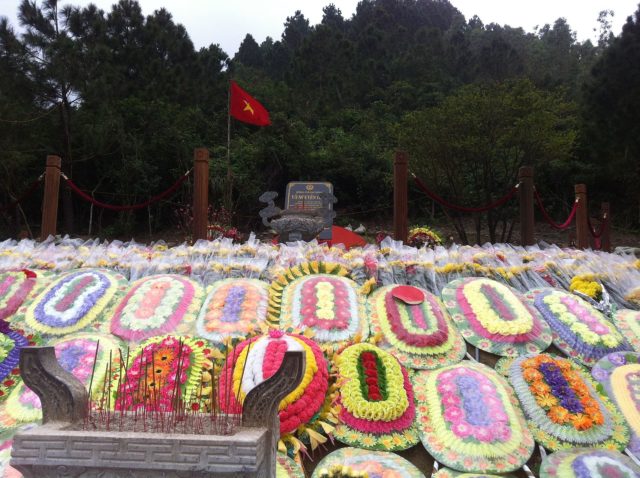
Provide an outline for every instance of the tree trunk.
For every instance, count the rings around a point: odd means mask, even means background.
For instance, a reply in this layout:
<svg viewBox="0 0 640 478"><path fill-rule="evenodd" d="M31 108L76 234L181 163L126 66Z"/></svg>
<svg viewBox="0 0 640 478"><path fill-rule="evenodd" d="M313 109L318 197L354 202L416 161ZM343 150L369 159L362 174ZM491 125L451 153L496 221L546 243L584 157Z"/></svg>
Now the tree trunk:
<svg viewBox="0 0 640 478"><path fill-rule="evenodd" d="M507 243L511 243L512 241L512 235L515 223L515 221L511 221L509 225L509 226L508 234L506 240Z"/></svg>
<svg viewBox="0 0 640 478"><path fill-rule="evenodd" d="M482 226L481 221L481 217L480 213L475 213L474 216L474 223L475 227L476 239L475 241L477 245L481 245L481 230Z"/></svg>
<svg viewBox="0 0 640 478"><path fill-rule="evenodd" d="M489 236L491 243L496 243L496 232L498 221L494 216L494 211L490 209L487 213L487 220Z"/></svg>
<svg viewBox="0 0 640 478"><path fill-rule="evenodd" d="M468 241L465 229L463 224L458 217L454 218L450 215L448 210L446 208L442 207L443 212L448 219L453 225L457 232L460 239L463 244L468 244Z"/></svg>

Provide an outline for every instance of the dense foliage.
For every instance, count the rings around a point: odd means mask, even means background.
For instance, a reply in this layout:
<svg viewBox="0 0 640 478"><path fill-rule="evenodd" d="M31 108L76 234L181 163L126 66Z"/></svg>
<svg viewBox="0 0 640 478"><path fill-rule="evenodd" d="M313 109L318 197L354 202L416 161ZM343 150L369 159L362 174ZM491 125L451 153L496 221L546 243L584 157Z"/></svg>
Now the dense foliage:
<svg viewBox="0 0 640 478"><path fill-rule="evenodd" d="M559 215L572 202L572 183L586 181L595 200L611 199L615 212L628 224L639 222L640 139L640 9L616 39L609 30L608 12L602 12L600 42L579 42L563 18L532 33L471 18L467 19L447 0L362 0L352 18L345 18L334 5L326 6L321 24L311 25L300 10L286 19L281 39L268 38L259 45L249 33L232 58L215 43L196 52L186 30L164 8L145 17L136 1L122 0L107 13L93 6L59 8L57 0L23 1L19 8L20 34L4 18L0 22L0 205L8 203L42 172L45 154L60 154L64 172L96 198L118 204L141 202L168 186L191 165L194 147L207 146L211 151L211 198L235 212L237 224L244 228L257 217L258 197L265 189L283 192L287 181L308 179L333 181L341 210L365 218L391 214L392 151L401 146L409 151L412 169L441 195L461 204L478 205L502 196L514 183L519 165L536 166L537 187ZM90 215L94 234L111 235L171 227L175 206L191 199L188 185L172 200L135 213L96 212L66 191L62 196L62 232L86 233ZM262 129L232 121L231 150L227 172L227 81L232 76L270 110L273 125ZM39 198L37 194L20 209L0 212L0 226L8 236L39 220ZM507 208L485 216L493 239L505 239L496 230L502 220L503 232L516 212ZM420 220L431 205L412 190L412 220Z"/></svg>

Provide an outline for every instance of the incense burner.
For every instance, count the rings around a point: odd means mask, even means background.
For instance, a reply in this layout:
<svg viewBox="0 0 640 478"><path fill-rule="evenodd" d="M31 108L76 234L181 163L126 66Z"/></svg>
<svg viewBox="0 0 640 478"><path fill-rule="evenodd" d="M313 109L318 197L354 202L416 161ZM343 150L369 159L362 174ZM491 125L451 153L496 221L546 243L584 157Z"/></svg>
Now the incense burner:
<svg viewBox="0 0 640 478"><path fill-rule="evenodd" d="M11 465L21 471L25 477L114 478L149 478L153 477L184 478L193 476L226 478L243 477L267 478L275 476L276 451L279 434L278 405L301 381L304 368L303 352L287 352L280 368L276 374L250 391L243 403L242 424L231 435L197 435L193 434L82 430L87 416L87 392L81 383L57 363L53 347L27 347L22 351L20 365L24 382L41 398L43 410L43 425L30 430L18 432L14 438Z"/></svg>
<svg viewBox="0 0 640 478"><path fill-rule="evenodd" d="M260 196L259 201L267 204L267 206L259 212L264 225L276 231L279 236L279 242L284 243L298 240L309 241L313 240L324 228L327 223L335 217L336 213L330 208L330 204L338 202L334 195L323 192L319 193L322 203L322 207L315 209L298 209L292 208L283 210L276 206L274 201L278 196L277 192L270 191L265 193Z"/></svg>

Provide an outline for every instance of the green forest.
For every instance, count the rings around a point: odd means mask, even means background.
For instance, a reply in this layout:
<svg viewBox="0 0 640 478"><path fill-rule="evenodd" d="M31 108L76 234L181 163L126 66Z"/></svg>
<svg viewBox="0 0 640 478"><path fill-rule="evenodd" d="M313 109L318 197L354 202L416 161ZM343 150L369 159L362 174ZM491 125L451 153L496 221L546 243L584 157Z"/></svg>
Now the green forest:
<svg viewBox="0 0 640 478"><path fill-rule="evenodd" d="M579 42L564 18L531 32L465 17L448 0L362 0L350 19L332 4L326 5L321 23L313 26L300 10L283 20L282 36L259 43L248 32L236 53L225 52L215 43L196 51L187 31L164 8L144 16L138 1L120 0L110 11L61 5L55 0L22 0L18 15L20 26L0 17L0 206L18 198L43 171L47 154L60 155L63 172L96 199L113 204L136 204L167 188L193 164L193 148L205 146L210 149L210 192L213 214L224 206L233 224L246 231L258 225L259 195L271 189L283 196L286 184L293 180L320 180L334 183L339 218L368 219L392 214L392 161L397 148L409 152L410 167L430 188L453 203L472 206L490 203L514 187L520 165L534 166L536 186L550 212L560 219L572 208L574 183L586 183L594 209L603 201L611 201L617 226L640 228L640 7L627 21L618 37L611 30L611 11L603 11L593 24L600 30L598 42ZM64 187L61 194L59 231L74 235L86 235L91 220L93 236L114 237L150 230L158 233L186 223L192 188L187 181L171 199L138 211L124 213L94 210ZM272 125L262 128L232 121L229 164L227 160L228 80L234 79L270 111ZM41 189L16 208L0 211L1 237L17 236L28 225L37 237L42 197ZM443 220L460 221L452 212L437 208L411 184L410 222L427 223L434 214ZM518 216L517 202L475 218L495 233Z"/></svg>

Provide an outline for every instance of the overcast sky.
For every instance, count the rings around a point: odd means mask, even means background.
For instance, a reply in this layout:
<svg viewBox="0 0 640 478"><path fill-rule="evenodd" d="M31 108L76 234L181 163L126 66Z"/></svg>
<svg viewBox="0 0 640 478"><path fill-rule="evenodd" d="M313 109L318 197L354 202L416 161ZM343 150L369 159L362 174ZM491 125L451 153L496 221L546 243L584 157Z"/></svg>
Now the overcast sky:
<svg viewBox="0 0 640 478"><path fill-rule="evenodd" d="M322 8L332 2L341 10L344 17L350 19L359 0L238 0L139 0L144 14L150 14L156 9L164 7L173 14L175 21L184 25L197 49L217 42L228 55L233 56L245 35L250 32L259 44L268 36L279 40L287 16L291 16L296 10L300 10L313 24L320 23L322 16ZM613 30L615 34L619 33L627 17L638 9L638 0L451 0L452 4L468 19L475 15L479 16L485 24L490 23L522 27L527 31L534 31L536 26L542 26L547 23L552 24L558 17L565 17L579 40L596 39L597 18L600 11L606 9L614 10ZM18 27L17 10L20 0L0 0L0 15L7 16L14 27ZM107 11L116 0L70 0L60 0L60 4L85 5L92 2Z"/></svg>

